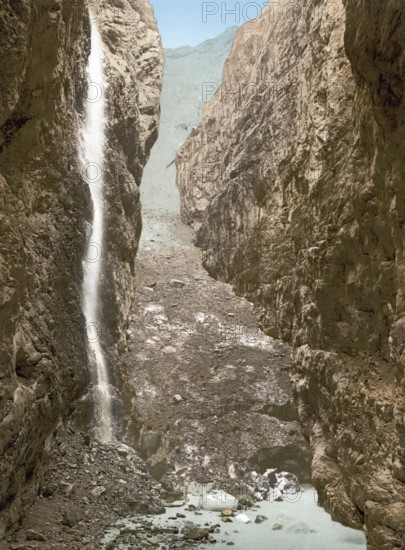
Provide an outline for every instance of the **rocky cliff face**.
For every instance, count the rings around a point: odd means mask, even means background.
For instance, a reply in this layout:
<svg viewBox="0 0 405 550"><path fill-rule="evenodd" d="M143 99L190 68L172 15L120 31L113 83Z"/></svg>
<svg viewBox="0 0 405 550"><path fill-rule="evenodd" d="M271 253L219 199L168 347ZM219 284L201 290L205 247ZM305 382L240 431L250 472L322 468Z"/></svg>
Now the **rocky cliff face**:
<svg viewBox="0 0 405 550"><path fill-rule="evenodd" d="M89 190L83 178L79 152L79 132L87 89L86 67L89 51L90 24L83 0L20 0L0 2L0 80L1 84L0 109L0 291L0 534L18 521L20 514L34 499L40 488L42 467L53 444L52 434L60 421L72 411L74 401L84 390L89 380L84 320L81 307L82 261L85 255L86 229L92 216ZM115 0L94 6L106 45L106 59L109 82L108 97L108 187L107 252L104 284L110 345L116 342L131 299L131 284L140 226L138 191L142 170L157 132L158 104L162 59L159 40L151 8L145 0Z"/></svg>
<svg viewBox="0 0 405 550"><path fill-rule="evenodd" d="M405 117L403 72L405 36L403 5L399 0L384 3L349 0L333 2L308 1L265 9L260 20L244 25L236 34L233 50L226 64L222 87L206 108L201 125L194 131L177 156L178 182L181 194L183 220L195 226L198 245L204 249L204 264L212 276L231 283L237 292L254 302L257 318L266 333L294 344L292 379L304 432L311 441L313 477L322 501L337 519L367 530L370 548L403 548L405 528L404 329L404 293L403 226L405 221L404 170Z"/></svg>
<svg viewBox="0 0 405 550"><path fill-rule="evenodd" d="M160 104L160 93L163 69L163 52L153 12L147 0L102 0L97 11L97 18L107 51L107 73L109 112L107 133L108 137L108 149L106 154L108 166L106 200L108 204L106 211L106 222L107 232L105 240L106 255L103 259L106 271L103 302L106 331L105 338L113 344L122 341L123 324L127 318L132 301L133 293L134 263L141 231L141 218L139 192L144 167L149 157L150 151L158 135Z"/></svg>

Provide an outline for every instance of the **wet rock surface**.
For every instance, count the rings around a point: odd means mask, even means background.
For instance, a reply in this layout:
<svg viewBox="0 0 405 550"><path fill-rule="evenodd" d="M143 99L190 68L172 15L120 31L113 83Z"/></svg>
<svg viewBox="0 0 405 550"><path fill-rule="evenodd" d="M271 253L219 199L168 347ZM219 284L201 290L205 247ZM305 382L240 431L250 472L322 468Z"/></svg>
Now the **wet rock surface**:
<svg viewBox="0 0 405 550"><path fill-rule="evenodd" d="M141 520L133 519L133 526L126 525L120 528L119 536L118 534L112 542L108 543L104 546L105 550L113 550L120 547L125 548L156 548L179 549L189 550L196 547L196 543L203 541L215 543L215 538L210 536L211 533L215 533L216 529L210 529L202 528L189 522L180 530L179 526L173 527L160 527L145 519Z"/></svg>

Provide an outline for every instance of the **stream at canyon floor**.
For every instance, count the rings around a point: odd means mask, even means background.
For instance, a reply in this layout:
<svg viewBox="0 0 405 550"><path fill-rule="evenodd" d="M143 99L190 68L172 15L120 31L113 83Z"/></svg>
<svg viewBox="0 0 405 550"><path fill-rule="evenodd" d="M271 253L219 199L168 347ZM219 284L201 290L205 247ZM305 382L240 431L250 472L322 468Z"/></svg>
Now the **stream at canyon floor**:
<svg viewBox="0 0 405 550"><path fill-rule="evenodd" d="M146 517L134 517L118 522L117 526L103 539L107 549L158 548L162 550L171 549L204 548L207 543L214 545L215 549L222 550L232 547L236 550L262 550L271 547L283 550L323 550L327 549L345 550L365 548L364 533L344 527L338 523L331 521L330 517L316 502L316 494L312 486L304 486L296 502L270 502L266 500L245 511L236 514L231 518L231 522L224 523L220 513L213 511L198 510L200 499L195 491L188 495L187 505L177 508L168 508L165 514ZM184 539L185 535L196 539L194 543ZM201 486L199 491L203 494L204 490ZM199 542L200 537L205 539Z"/></svg>
<svg viewBox="0 0 405 550"><path fill-rule="evenodd" d="M144 211L144 229L137 261L137 276L136 298L127 335L127 351L121 358L121 369L137 398L127 410L127 439L132 439L130 419L139 419L131 425L138 438L137 445L151 473L162 483L166 512L160 515L131 515L121 520L104 537L105 548L188 548L215 541L215 548L262 549L274 543L279 549L300 548L322 549L365 548L365 533L344 527L335 521L318 505L316 492L310 484L309 451L296 419L288 375L291 358L289 347L264 335L257 328L250 303L234 295L229 286L211 279L201 266L201 252L192 245L192 230L181 223L175 202L165 210L149 208ZM199 509L198 487L201 492L207 485L236 495L245 508L228 523L222 523L221 513ZM306 490L284 495L284 501L277 502L268 497L262 476L268 468L293 472ZM184 534L197 528L197 537L206 534L205 541L187 540ZM254 521L259 514L269 518L259 524ZM151 192L146 181L143 193ZM189 483L198 482L191 492ZM244 524L243 515L251 520Z"/></svg>

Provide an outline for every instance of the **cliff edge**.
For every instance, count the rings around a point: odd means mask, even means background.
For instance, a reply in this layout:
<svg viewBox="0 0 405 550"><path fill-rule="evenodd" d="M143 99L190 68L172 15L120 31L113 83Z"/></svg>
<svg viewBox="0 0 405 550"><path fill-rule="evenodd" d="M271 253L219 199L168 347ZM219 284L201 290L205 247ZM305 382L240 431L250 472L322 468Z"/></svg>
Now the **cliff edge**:
<svg viewBox="0 0 405 550"><path fill-rule="evenodd" d="M403 226L405 221L404 172L405 116L403 71L405 38L404 7L400 1L366 3L359 0L304 2L266 6L259 21L247 23L236 33L233 49L225 67L222 87L205 109L202 122L178 153L177 166L183 220L195 227L207 271L214 277L232 284L236 292L254 302L257 320L268 335L293 343L294 361L291 377L304 432L311 442L313 478L322 502L337 520L366 530L370 549L402 548L405 534L405 506L404 351L405 340Z"/></svg>
<svg viewBox="0 0 405 550"><path fill-rule="evenodd" d="M19 522L21 514L40 493L44 468L53 444L53 434L61 421L73 411L75 399L84 393L90 381L87 354L86 333L81 301L86 235L92 216L90 195L80 161L79 138L87 92L86 68L90 46L90 25L89 16L83 0L17 0L0 2L0 200L1 204L0 225L0 477L0 535ZM108 344L114 350L131 301L135 254L140 230L139 193L137 188L151 147L157 135L162 59L160 40L151 8L146 0L115 0L111 2L92 3L103 36L108 84L108 125L106 233L107 250L103 280L105 332Z"/></svg>

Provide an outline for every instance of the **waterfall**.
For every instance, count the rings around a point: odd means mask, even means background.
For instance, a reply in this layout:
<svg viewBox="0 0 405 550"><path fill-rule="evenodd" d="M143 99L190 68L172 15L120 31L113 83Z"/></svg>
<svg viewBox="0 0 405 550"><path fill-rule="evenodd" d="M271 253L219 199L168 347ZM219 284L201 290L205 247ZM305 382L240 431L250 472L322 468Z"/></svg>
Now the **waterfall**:
<svg viewBox="0 0 405 550"><path fill-rule="evenodd" d="M83 285L83 310L86 322L89 356L94 382L94 398L97 436L100 441L107 442L113 440L112 397L107 364L102 345L100 328L100 280L102 265L103 237L103 215L104 159L105 131L105 85L103 65L103 46L101 36L98 30L96 21L90 12L91 30L91 52L89 58L87 71L88 81L88 95L86 107L86 120L82 132L82 149L83 177L89 185L93 208L93 217L90 237L88 241L86 257L83 263L84 274Z"/></svg>

